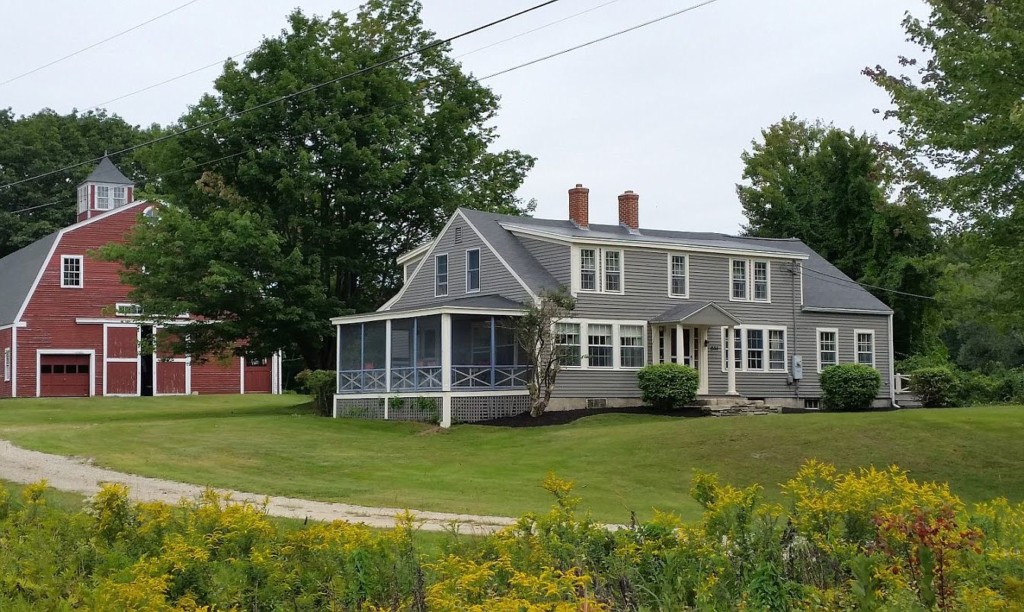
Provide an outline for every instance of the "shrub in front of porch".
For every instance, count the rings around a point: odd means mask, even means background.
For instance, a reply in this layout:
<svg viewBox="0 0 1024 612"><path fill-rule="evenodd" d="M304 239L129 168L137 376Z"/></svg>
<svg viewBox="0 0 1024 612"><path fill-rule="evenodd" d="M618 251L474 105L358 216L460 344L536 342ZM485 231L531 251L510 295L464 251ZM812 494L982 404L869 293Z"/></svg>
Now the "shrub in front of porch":
<svg viewBox="0 0 1024 612"><path fill-rule="evenodd" d="M696 398L699 381L699 374L695 369L679 364L668 363L646 366L638 372L639 385L643 401L657 408L667 409L692 405Z"/></svg>
<svg viewBox="0 0 1024 612"><path fill-rule="evenodd" d="M321 416L331 416L331 402L337 383L336 372L329 370L304 370L296 376L296 380L307 393L312 396L314 405Z"/></svg>
<svg viewBox="0 0 1024 612"><path fill-rule="evenodd" d="M881 376L875 368L861 364L841 364L825 368L820 377L820 382L823 395L822 400L824 407L829 410L844 411L870 408L873 401L877 396L881 385Z"/></svg>

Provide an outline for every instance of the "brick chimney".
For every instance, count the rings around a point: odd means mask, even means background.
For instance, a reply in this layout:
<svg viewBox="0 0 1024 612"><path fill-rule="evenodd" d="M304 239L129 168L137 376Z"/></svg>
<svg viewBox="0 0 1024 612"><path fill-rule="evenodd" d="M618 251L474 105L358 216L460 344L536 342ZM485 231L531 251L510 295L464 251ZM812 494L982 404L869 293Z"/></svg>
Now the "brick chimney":
<svg viewBox="0 0 1024 612"><path fill-rule="evenodd" d="M568 191L569 195L569 219L575 223L580 228L585 229L589 229L589 189L580 184L576 184L576 186Z"/></svg>
<svg viewBox="0 0 1024 612"><path fill-rule="evenodd" d="M626 190L624 193L618 196L618 209L619 223L634 231L639 229L639 221L638 217L639 213L638 207L639 195L630 190Z"/></svg>

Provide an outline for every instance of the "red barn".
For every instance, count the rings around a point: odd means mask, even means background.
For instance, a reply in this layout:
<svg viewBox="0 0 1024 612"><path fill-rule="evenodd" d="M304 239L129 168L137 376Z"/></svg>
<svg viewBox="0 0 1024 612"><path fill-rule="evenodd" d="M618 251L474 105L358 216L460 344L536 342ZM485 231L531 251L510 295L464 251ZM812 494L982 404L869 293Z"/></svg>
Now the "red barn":
<svg viewBox="0 0 1024 612"><path fill-rule="evenodd" d="M94 259L89 253L106 244L123 240L141 215L152 211L151 203L133 201L133 185L106 157L78 189L78 222L0 259L0 348L3 352L3 370L0 379L0 397L109 396L139 396L208 393L280 393L280 361L278 355L264 361L233 357L194 364L189 356L154 354L139 350L143 340L157 332L150 323L135 319L139 308L128 300L129 287L120 282L118 264Z"/></svg>

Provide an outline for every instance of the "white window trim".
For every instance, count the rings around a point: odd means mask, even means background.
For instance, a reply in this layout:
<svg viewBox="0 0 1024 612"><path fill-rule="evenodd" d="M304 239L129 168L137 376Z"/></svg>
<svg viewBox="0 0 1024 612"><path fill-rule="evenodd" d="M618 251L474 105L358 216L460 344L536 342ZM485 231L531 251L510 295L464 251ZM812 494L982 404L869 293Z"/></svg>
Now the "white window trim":
<svg viewBox="0 0 1024 612"><path fill-rule="evenodd" d="M781 374L789 372L789 364L790 334L787 326L749 324L730 327L721 327L721 372L728 372L726 354L735 359L730 353L733 347L726 344L725 339L725 330L734 329L740 334L742 358L742 368L736 368L736 372ZM762 369L753 369L748 367L747 352L747 336L746 331L751 329L763 331L763 344ZM770 344L769 331L783 331L784 369L770 369Z"/></svg>
<svg viewBox="0 0 1024 612"><path fill-rule="evenodd" d="M451 278L451 262L447 252L434 254L434 274L432 279L434 292L434 297L446 297L450 294ZM439 284L438 281L438 259L443 258L445 258L446 264L446 271L445 294L438 293Z"/></svg>
<svg viewBox="0 0 1024 612"><path fill-rule="evenodd" d="M115 303L115 316L122 317L130 317L142 315L141 307L135 303ZM132 312L126 312L131 308Z"/></svg>
<svg viewBox="0 0 1024 612"><path fill-rule="evenodd" d="M816 342L816 352L817 372L820 374L823 370L821 358L822 349L821 336L823 332L830 332L835 334L836 344L835 348L836 356L835 366L841 362L840 357L840 337L838 328L815 328Z"/></svg>
<svg viewBox="0 0 1024 612"><path fill-rule="evenodd" d="M729 283L728 288L729 300L735 302L771 303L772 289L772 281L771 260L758 258L729 258ZM755 271L755 263L765 263L767 275L767 299L755 299L754 285ZM738 298L733 295L734 269L734 262L745 262L746 272L746 289L744 298Z"/></svg>
<svg viewBox="0 0 1024 612"><path fill-rule="evenodd" d="M113 187L108 185L96 185L95 206L93 207L97 210L104 210L102 211L112 210L114 207ZM100 190L105 189L108 195L103 200L106 204L101 206L101 199Z"/></svg>
<svg viewBox="0 0 1024 612"><path fill-rule="evenodd" d="M72 288L79 289L84 288L84 256L80 255L61 255L60 278L60 288ZM79 265L79 284L75 285L70 285L65 283L65 263L70 260L77 260Z"/></svg>
<svg viewBox="0 0 1024 612"><path fill-rule="evenodd" d="M468 294L479 293L482 285L482 253L479 247L465 249L465 292ZM470 289L469 284L470 275L469 277L469 253L476 250L478 259L477 276L478 285L476 289Z"/></svg>
<svg viewBox="0 0 1024 612"><path fill-rule="evenodd" d="M571 291L574 296L580 293L591 294L600 294L623 295L625 291L626 279L625 270L626 266L625 257L625 249L619 248L607 248L595 245L584 244L580 245L573 245L571 253ZM617 252L619 256L620 291L610 291L605 288L605 255L609 252ZM581 250L595 250L595 289L581 289L581 267L582 259Z"/></svg>
<svg viewBox="0 0 1024 612"><path fill-rule="evenodd" d="M871 361L870 365L872 368L876 368L877 359L876 358L876 334L874 329L855 329L853 333L854 351L854 363L860 363L859 335L863 334L870 335L871 339Z"/></svg>
<svg viewBox="0 0 1024 612"><path fill-rule="evenodd" d="M684 299L688 299L690 286L690 261L689 254L680 252L669 252L667 255L667 294L669 298ZM673 271L672 266L674 257L683 257L685 269L684 280L684 293L680 294L673 293L672 289Z"/></svg>
<svg viewBox="0 0 1024 612"><path fill-rule="evenodd" d="M646 320L611 320L566 318L558 321L558 323L579 324L580 329L581 366L560 366L564 370L620 371L639 371L642 367L623 367L621 363L621 337L620 326L634 326L643 328L643 363L648 364L648 325ZM611 325L612 331L613 367L591 367L588 360L589 350L589 332L588 328L589 324L602 325Z"/></svg>
<svg viewBox="0 0 1024 612"><path fill-rule="evenodd" d="M4 349L3 356L4 360L3 365L4 382L10 382L12 375L12 363L13 359L12 352L12 348L8 347Z"/></svg>

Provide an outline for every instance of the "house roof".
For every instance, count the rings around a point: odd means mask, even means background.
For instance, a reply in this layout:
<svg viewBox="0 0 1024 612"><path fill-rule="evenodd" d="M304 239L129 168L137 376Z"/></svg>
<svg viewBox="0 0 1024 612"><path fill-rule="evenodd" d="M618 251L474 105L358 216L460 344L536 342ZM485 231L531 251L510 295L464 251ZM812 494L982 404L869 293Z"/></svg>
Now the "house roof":
<svg viewBox="0 0 1024 612"><path fill-rule="evenodd" d="M530 219L525 217L501 215L462 208L460 210L469 222L491 246L498 255L503 258L534 294L539 294L546 290L551 291L557 290L561 284L548 270L535 259L521 242L501 225L502 221Z"/></svg>
<svg viewBox="0 0 1024 612"><path fill-rule="evenodd" d="M683 249L688 247L728 251L737 251L781 257L791 256L803 260L804 271L803 282L804 308L863 311L887 314L892 312L890 308L798 239L777 239L744 237L711 232L692 232L641 228L638 232L619 225L590 224L588 229L581 229L570 220L553 220L482 212L463 208L461 211L532 288L556 288L559 283L527 250L513 234L516 228L538 231L566 241L581 240L611 240L641 244L662 244Z"/></svg>
<svg viewBox="0 0 1024 612"><path fill-rule="evenodd" d="M25 300L31 291L37 275L45 263L53 245L60 235L59 230L1 259L0 260L0 317L0 325L13 324Z"/></svg>
<svg viewBox="0 0 1024 612"><path fill-rule="evenodd" d="M682 303L667 310L650 321L654 323L676 323L689 322L699 325L719 325L723 326L738 325L741 321L713 302L703 301Z"/></svg>
<svg viewBox="0 0 1024 612"><path fill-rule="evenodd" d="M108 157L104 156L97 166L85 180L85 182L107 183L121 185L132 185L135 183L130 180L112 163Z"/></svg>
<svg viewBox="0 0 1024 612"><path fill-rule="evenodd" d="M413 307L395 308L385 312L393 313L417 310L440 308L450 308L510 310L523 310L523 304L498 294L487 294L485 295L474 295L466 297L453 297L445 300L440 299L433 301L427 306L422 305Z"/></svg>

